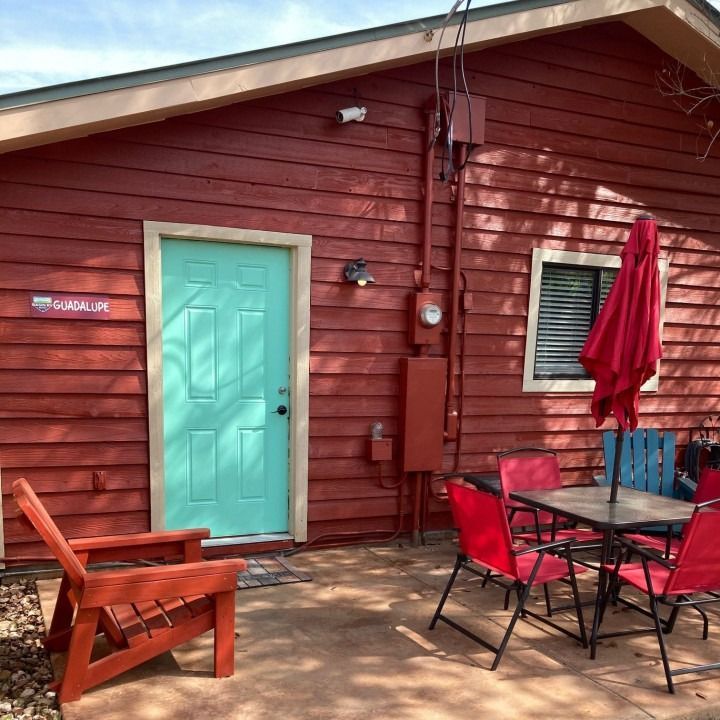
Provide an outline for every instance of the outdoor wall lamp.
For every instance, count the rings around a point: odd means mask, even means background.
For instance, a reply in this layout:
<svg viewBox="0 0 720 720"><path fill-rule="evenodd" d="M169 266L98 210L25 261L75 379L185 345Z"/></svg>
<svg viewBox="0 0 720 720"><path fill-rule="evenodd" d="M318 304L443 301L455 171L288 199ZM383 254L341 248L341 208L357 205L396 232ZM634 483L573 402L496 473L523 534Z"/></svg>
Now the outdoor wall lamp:
<svg viewBox="0 0 720 720"><path fill-rule="evenodd" d="M347 282L355 283L362 287L369 283L374 283L376 282L373 276L368 272L366 267L367 263L362 257L358 259L347 263L344 268L344 277Z"/></svg>

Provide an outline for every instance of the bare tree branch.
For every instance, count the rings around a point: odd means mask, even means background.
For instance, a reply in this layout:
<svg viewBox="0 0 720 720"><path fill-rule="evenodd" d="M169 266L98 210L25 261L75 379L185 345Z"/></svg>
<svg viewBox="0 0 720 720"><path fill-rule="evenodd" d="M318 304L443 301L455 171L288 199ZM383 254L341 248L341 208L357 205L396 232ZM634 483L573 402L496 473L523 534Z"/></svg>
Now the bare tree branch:
<svg viewBox="0 0 720 720"><path fill-rule="evenodd" d="M661 95L672 98L673 102L689 117L696 119L699 131L697 139L698 147L696 153L697 159L706 160L713 146L720 136L720 121L716 121L711 115L716 115L720 120L720 72L716 71L706 64L704 75L707 84L698 84L695 76L691 81L687 77L687 69L679 62L663 67L661 72L656 73L656 86Z"/></svg>

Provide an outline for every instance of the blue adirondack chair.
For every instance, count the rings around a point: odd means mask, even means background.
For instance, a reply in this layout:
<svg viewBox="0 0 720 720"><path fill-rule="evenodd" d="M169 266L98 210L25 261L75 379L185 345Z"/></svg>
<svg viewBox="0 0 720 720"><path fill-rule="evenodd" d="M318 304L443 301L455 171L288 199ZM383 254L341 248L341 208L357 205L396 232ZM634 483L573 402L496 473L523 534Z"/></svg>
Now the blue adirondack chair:
<svg viewBox="0 0 720 720"><path fill-rule="evenodd" d="M678 497L674 481L675 469L675 449L676 445L675 434L669 430L661 434L658 430L639 428L632 432L626 431L622 448L620 467L620 481L621 485L643 491L669 497ZM608 430L603 433L603 445L606 474L604 484L611 483L616 444L616 431Z"/></svg>
<svg viewBox="0 0 720 720"><path fill-rule="evenodd" d="M668 497L681 497L681 493L676 489L674 480L675 472L675 458L676 440L674 431L667 431L661 434L658 430L639 428L632 432L626 431L621 452L620 471L620 485ZM616 431L608 430L603 433L603 446L606 473L600 484L611 484L616 445ZM667 526L654 526L644 530L652 534L667 532ZM679 533L682 527L678 525L672 528L673 533Z"/></svg>

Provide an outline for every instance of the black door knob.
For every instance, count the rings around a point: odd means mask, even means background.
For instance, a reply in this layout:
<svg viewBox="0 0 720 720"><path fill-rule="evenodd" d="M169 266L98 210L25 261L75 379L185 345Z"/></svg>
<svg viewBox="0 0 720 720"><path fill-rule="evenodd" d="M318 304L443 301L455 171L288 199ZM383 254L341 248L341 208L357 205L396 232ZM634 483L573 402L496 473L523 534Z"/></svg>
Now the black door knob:
<svg viewBox="0 0 720 720"><path fill-rule="evenodd" d="M284 415L288 413L288 408L284 405L279 405L275 411L271 411L280 415Z"/></svg>

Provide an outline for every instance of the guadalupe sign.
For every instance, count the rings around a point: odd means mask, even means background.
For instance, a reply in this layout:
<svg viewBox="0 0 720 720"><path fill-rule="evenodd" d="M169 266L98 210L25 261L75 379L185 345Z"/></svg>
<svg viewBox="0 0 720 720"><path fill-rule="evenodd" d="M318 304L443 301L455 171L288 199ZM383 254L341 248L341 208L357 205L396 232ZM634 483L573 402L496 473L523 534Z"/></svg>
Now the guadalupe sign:
<svg viewBox="0 0 720 720"><path fill-rule="evenodd" d="M55 318L90 319L108 319L110 315L110 301L108 297L92 295L83 295L60 293L31 293L30 302L31 315L36 317Z"/></svg>

